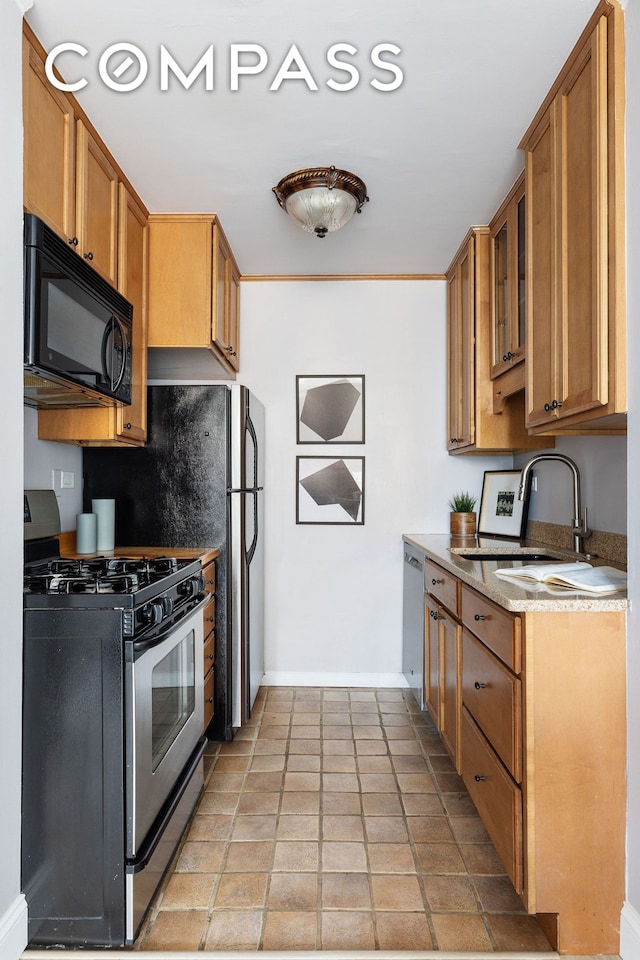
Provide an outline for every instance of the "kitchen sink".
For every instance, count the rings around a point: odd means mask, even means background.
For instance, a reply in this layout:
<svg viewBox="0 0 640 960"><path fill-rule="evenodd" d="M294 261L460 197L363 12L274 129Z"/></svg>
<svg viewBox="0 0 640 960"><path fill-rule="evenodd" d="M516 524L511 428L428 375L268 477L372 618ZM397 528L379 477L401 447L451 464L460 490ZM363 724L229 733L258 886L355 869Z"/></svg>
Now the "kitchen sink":
<svg viewBox="0 0 640 960"><path fill-rule="evenodd" d="M484 552L472 550L466 551L451 551L456 556L464 559L477 560L514 561L512 560L529 561L550 561L563 562L563 558L542 553L533 553L520 551L490 552Z"/></svg>

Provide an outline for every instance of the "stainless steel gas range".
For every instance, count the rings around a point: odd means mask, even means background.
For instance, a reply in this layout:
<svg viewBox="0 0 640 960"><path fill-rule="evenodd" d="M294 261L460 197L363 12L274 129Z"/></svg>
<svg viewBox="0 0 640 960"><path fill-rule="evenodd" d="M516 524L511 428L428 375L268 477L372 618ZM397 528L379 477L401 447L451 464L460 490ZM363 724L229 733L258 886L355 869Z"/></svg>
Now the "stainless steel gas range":
<svg viewBox="0 0 640 960"><path fill-rule="evenodd" d="M57 505L52 491L25 492L25 504L22 883L29 909L29 942L33 945L121 946L131 944L198 799L203 783L203 687L202 666L204 581L199 560L123 557L59 558L58 539L29 534L50 533L56 527Z"/></svg>

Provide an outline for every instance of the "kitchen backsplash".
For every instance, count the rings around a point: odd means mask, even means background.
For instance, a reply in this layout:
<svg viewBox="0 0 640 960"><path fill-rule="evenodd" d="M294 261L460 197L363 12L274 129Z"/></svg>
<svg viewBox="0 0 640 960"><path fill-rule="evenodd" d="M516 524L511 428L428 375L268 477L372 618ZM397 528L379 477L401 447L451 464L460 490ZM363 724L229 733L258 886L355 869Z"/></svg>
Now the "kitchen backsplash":
<svg viewBox="0 0 640 960"><path fill-rule="evenodd" d="M626 567L627 563L627 536L623 534L611 533L594 530L586 543L586 550L600 558L606 559ZM554 524L530 519L527 526L527 539L533 540L563 549L573 550L572 528L567 525Z"/></svg>

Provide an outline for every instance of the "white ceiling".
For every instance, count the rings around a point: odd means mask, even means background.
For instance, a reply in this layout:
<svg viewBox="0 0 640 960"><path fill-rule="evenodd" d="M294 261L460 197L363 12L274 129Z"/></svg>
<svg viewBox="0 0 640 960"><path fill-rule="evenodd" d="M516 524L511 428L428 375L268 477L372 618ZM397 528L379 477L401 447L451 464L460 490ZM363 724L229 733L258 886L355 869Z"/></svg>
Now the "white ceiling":
<svg viewBox="0 0 640 960"><path fill-rule="evenodd" d="M517 145L596 5L592 0L284 0L36 0L26 17L47 50L70 40L88 49L87 57L65 52L56 62L68 83L85 76L89 84L75 95L151 212L217 212L244 274L419 274L444 272L470 224L487 223L523 167ZM354 172L365 181L371 202L343 230L320 240L299 230L279 208L271 189L284 175L302 167L332 164ZM126 93L110 90L98 76L98 58L111 43L135 44L148 58L149 74L140 88ZM167 92L160 91L159 48L163 44L187 75L210 44L215 49L215 88L206 92L202 75L187 91L173 79ZM260 44L269 60L262 74L241 76L237 92L229 90L230 44ZM325 85L330 77L343 84L349 77L326 62L327 48L341 42L353 44L358 54L340 57L357 65L361 76L355 89L338 92ZM371 64L370 51L378 43L397 44L400 55L383 55L402 69L404 81L395 91L381 92L369 85L372 78L387 83L394 77ZM277 91L269 89L292 44L296 45L319 89L312 91L302 79L286 79ZM122 84L137 74L135 66L119 77ZM112 72L125 57L119 53L109 62Z"/></svg>

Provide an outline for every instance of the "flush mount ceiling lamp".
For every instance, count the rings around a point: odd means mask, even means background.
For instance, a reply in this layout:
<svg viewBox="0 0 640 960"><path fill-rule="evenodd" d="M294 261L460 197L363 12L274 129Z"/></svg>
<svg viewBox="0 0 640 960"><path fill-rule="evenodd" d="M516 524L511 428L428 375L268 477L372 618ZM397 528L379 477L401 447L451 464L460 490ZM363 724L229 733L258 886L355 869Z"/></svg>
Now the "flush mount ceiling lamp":
<svg viewBox="0 0 640 960"><path fill-rule="evenodd" d="M300 228L322 238L329 232L337 231L351 219L354 213L360 213L365 202L369 201L364 182L353 173L330 166L298 170L286 176L272 189L279 204Z"/></svg>

